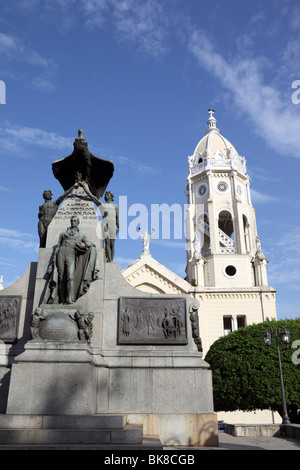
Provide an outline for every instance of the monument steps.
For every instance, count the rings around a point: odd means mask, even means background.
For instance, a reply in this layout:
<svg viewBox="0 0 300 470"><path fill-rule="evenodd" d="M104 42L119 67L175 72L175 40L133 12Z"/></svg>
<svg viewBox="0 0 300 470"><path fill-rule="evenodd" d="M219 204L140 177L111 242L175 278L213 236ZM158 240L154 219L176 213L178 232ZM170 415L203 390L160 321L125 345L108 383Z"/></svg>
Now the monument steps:
<svg viewBox="0 0 300 470"><path fill-rule="evenodd" d="M163 446L158 436L143 436L142 442L139 444L0 444L0 451L5 450L63 450L93 450L124 451L130 451L134 450L145 451L163 451Z"/></svg>
<svg viewBox="0 0 300 470"><path fill-rule="evenodd" d="M143 436L143 425L126 424L126 415L93 415L89 416L59 415L46 416L28 415L8 415L0 414L0 450L43 450L81 450L103 450L107 449L116 450L132 450L137 449L144 450L148 449L157 450L162 449L162 444L157 436Z"/></svg>

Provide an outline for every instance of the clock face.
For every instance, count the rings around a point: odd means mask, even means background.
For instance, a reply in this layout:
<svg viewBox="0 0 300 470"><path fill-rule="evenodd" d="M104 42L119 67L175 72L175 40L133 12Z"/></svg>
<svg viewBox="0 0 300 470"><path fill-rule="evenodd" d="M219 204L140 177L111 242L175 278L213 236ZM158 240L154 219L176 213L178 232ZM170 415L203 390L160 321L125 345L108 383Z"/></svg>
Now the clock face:
<svg viewBox="0 0 300 470"><path fill-rule="evenodd" d="M228 184L224 181L222 181L217 184L217 190L222 193L228 192L227 191L229 187Z"/></svg>
<svg viewBox="0 0 300 470"><path fill-rule="evenodd" d="M196 191L196 196L200 198L204 197L208 192L208 187L206 183L201 183L197 186Z"/></svg>
<svg viewBox="0 0 300 470"><path fill-rule="evenodd" d="M238 196L242 197L243 195L243 190L241 186L239 185L237 185L236 190L236 191L238 195Z"/></svg>

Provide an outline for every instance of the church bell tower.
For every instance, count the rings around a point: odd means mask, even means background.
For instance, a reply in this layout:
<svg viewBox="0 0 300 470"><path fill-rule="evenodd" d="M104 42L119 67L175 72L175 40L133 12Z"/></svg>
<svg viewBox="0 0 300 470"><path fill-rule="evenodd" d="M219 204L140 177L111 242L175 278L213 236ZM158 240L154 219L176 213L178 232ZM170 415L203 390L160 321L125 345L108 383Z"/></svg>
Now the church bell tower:
<svg viewBox="0 0 300 470"><path fill-rule="evenodd" d="M247 171L245 158L239 154L235 147L221 134L214 116L214 110L209 110L208 127L205 134L196 147L193 155L188 157L187 183L186 192L188 207L186 218L186 249L187 255L186 280L192 284L200 301L206 299L223 299L221 311L216 303L211 306L217 316L218 309L231 318L236 314L244 317L246 324L265 320L266 313L271 317L276 317L275 300L275 290L268 286L266 265L268 261L261 250L261 244L257 231L255 212L251 201L250 186L251 181ZM234 299L243 298L247 294L247 299L260 297L261 302L264 292L272 302L272 306L260 307L258 301L256 307L249 305L250 310L259 309L259 315L252 319L250 311L245 316L246 303L243 308L238 307ZM224 301L230 298L227 310Z"/></svg>
<svg viewBox="0 0 300 470"><path fill-rule="evenodd" d="M186 193L188 198L187 237L187 265L186 272L188 281L197 286L216 287L236 286L243 287L268 285L266 269L267 260L262 253L256 225L255 212L251 202L250 189L250 179L247 173L245 158L239 155L237 151L229 141L222 136L216 125L216 121L213 110L209 110L208 128L205 135L198 144L192 156L188 158L189 163Z"/></svg>

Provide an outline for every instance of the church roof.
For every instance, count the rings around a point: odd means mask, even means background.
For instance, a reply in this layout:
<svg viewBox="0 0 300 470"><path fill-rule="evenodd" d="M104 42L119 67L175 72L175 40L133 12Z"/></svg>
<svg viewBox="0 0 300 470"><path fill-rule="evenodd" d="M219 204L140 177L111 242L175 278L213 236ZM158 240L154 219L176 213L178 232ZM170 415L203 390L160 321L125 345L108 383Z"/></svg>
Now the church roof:
<svg viewBox="0 0 300 470"><path fill-rule="evenodd" d="M150 253L146 254L142 254L138 260L136 260L128 266L122 270L123 277L134 287L145 292L175 294L185 294L189 292L192 286L185 280L164 266L152 257Z"/></svg>
<svg viewBox="0 0 300 470"><path fill-rule="evenodd" d="M218 130L215 130L204 136L197 145L194 154L199 154L204 155L204 153L209 154L210 157L214 157L218 150L221 150L226 157L230 156L228 154L230 150L235 154L239 154L238 153L234 146L224 137L220 134Z"/></svg>
<svg viewBox="0 0 300 470"><path fill-rule="evenodd" d="M230 160L228 163L241 165L245 168L241 168L243 174L246 170L244 157L240 156L235 147L231 143L231 142L222 135L216 125L217 121L213 115L215 111L209 110L210 117L207 122L208 127L204 136L198 143L195 149L193 156L189 157L190 163L194 167L207 161L213 158L216 162L221 160L225 161Z"/></svg>
<svg viewBox="0 0 300 470"><path fill-rule="evenodd" d="M224 137L220 134L220 130L216 126L217 121L213 115L214 111L209 109L210 117L207 122L208 128L204 137L200 140L195 149L194 154L200 154L204 155L206 151L206 156L214 157L214 156L219 149L224 153L225 157L229 157L229 151L231 150L233 154L238 154L238 153L234 146ZM208 151L210 155L207 155Z"/></svg>

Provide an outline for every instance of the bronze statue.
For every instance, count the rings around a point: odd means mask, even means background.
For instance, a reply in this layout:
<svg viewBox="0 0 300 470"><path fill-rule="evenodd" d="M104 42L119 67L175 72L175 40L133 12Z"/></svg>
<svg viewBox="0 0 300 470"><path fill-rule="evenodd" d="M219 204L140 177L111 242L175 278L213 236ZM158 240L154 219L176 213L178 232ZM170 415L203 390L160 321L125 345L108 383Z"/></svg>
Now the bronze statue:
<svg viewBox="0 0 300 470"><path fill-rule="evenodd" d="M93 312L89 312L86 314L78 310L73 314L69 314L69 316L77 322L78 330L78 336L79 340L83 341L86 340L90 345L93 332L93 322L94 314Z"/></svg>
<svg viewBox="0 0 300 470"><path fill-rule="evenodd" d="M97 251L95 245L89 241L84 233L80 232L78 227L80 222L78 216L73 216L70 221L71 225L67 230L61 233L59 239L54 255L54 260L48 273L50 274L49 287L49 295L47 303L61 303L72 304L87 291L92 281L98 278L98 272Z"/></svg>
<svg viewBox="0 0 300 470"><path fill-rule="evenodd" d="M52 201L52 192L49 190L45 190L43 194L44 203L39 206L39 211L38 216L39 220L38 225L38 232L40 240L40 247L43 248L46 246L47 229L50 223L56 214L58 208L61 203L71 192L74 187L74 185L67 190L64 194L54 201Z"/></svg>
<svg viewBox="0 0 300 470"><path fill-rule="evenodd" d="M117 204L113 203L114 197L113 193L111 191L107 191L104 198L106 202L102 203L95 197L90 192L87 184L83 182L77 183L82 187L88 196L92 199L94 203L98 206L102 216L102 235L105 242L105 250L106 258L107 262L112 262L114 258L115 250L115 240L120 228L119 219L119 210Z"/></svg>
<svg viewBox="0 0 300 470"><path fill-rule="evenodd" d="M77 138L75 138L74 144L74 149L72 154L62 159L53 162L52 167L53 173L56 179L58 179L64 189L67 190L78 180L78 176L80 173L82 181L86 182L92 194L98 199L103 195L108 184L114 172L114 166L112 162L100 158L94 155L89 151L87 142L83 136L83 130L79 129Z"/></svg>
<svg viewBox="0 0 300 470"><path fill-rule="evenodd" d="M105 243L105 251L107 262L112 262L114 258L115 250L115 240L117 235L119 231L119 219L118 206L112 202L114 199L114 194L110 191L105 192L105 203L101 203L99 206L99 209L103 217L102 220L102 232Z"/></svg>

